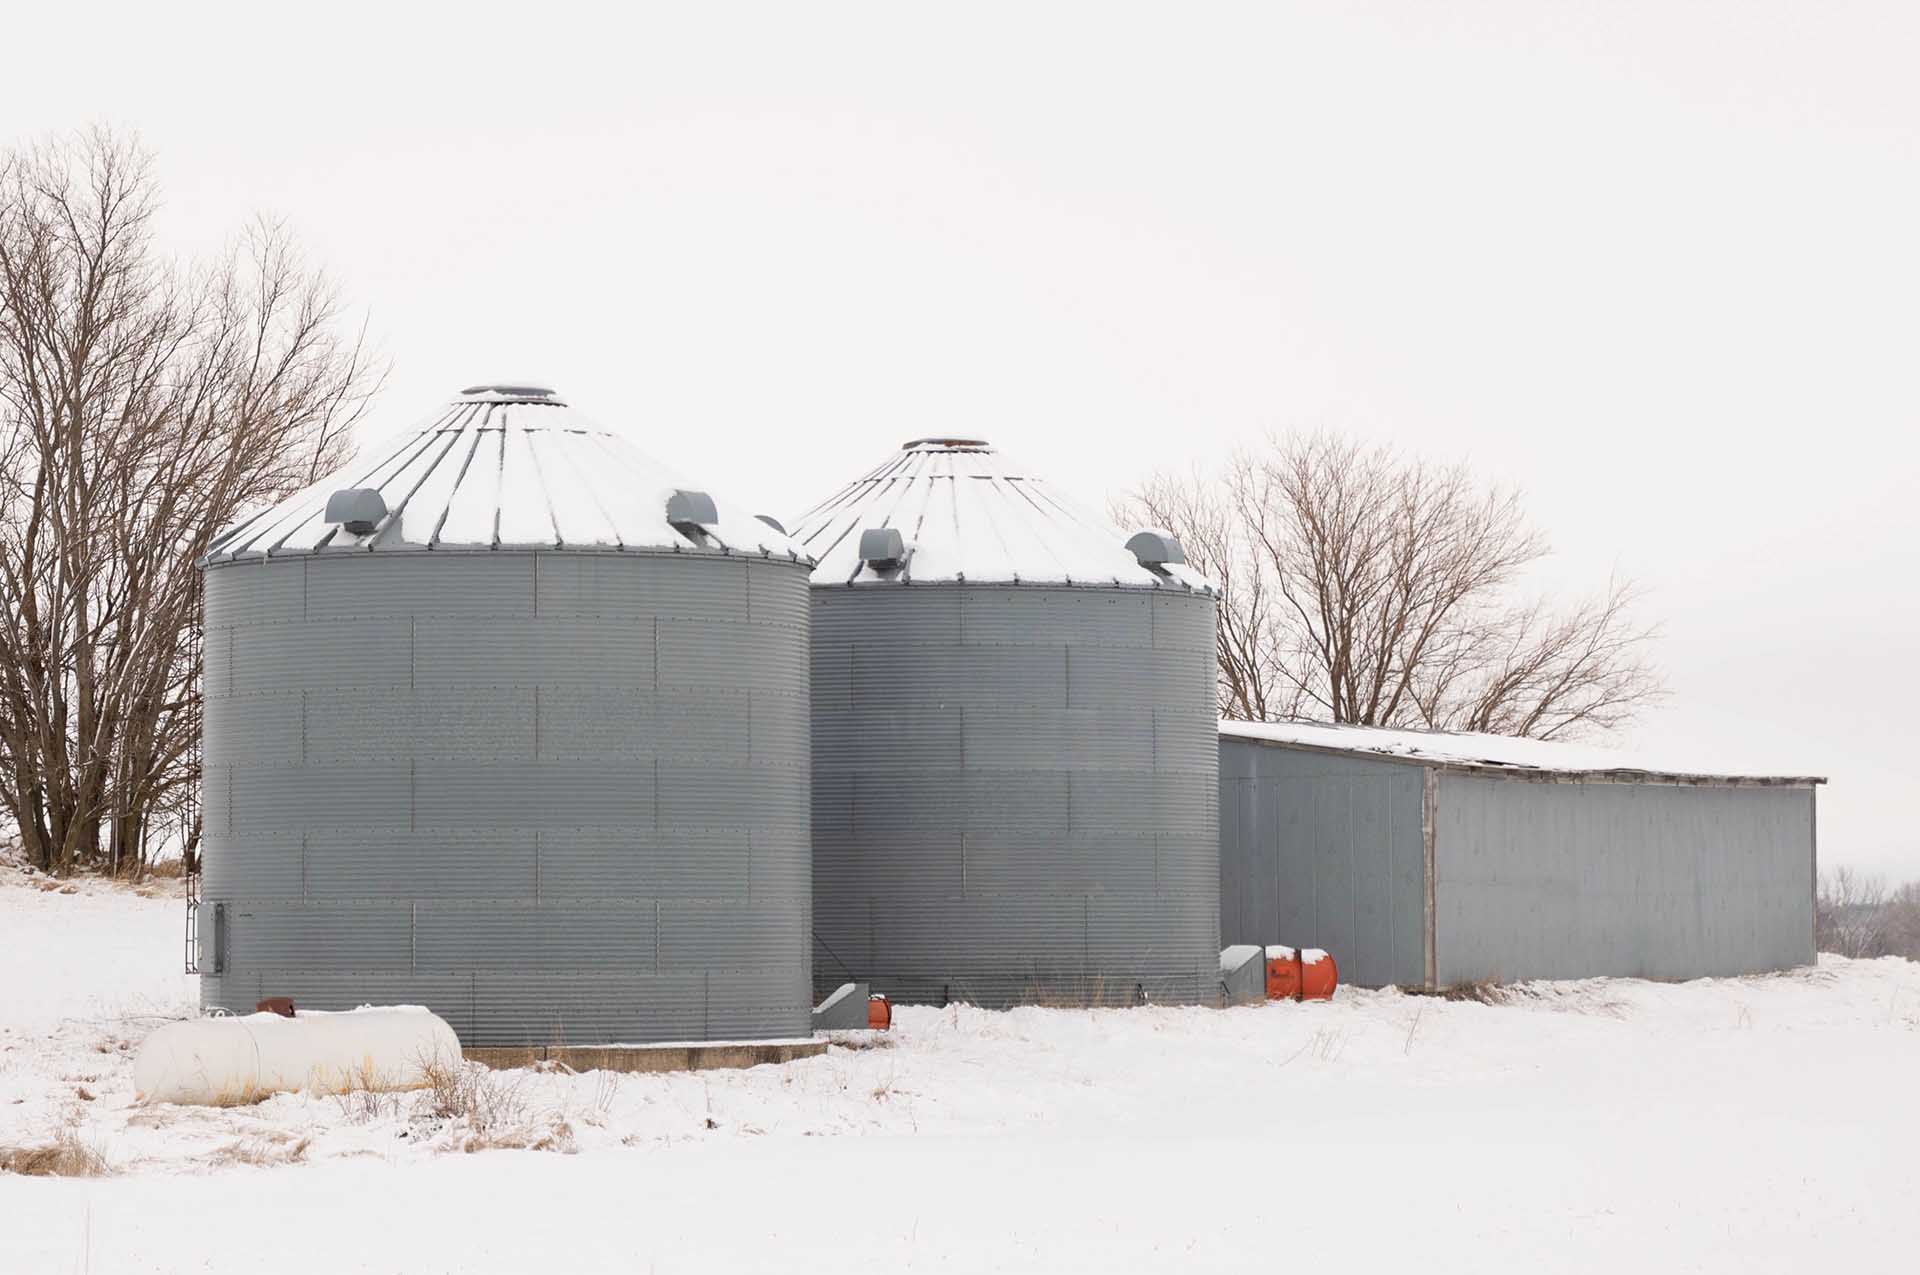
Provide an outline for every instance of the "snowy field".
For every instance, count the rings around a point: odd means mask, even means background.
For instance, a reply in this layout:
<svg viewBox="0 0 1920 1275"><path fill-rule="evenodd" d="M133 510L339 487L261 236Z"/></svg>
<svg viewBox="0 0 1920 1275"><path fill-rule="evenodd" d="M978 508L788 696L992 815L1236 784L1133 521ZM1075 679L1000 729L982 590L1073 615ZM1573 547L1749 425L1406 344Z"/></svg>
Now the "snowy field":
<svg viewBox="0 0 1920 1275"><path fill-rule="evenodd" d="M1536 986L1521 1003L1495 1006L1345 990L1333 1004L1210 1011L900 1010L890 1037L785 1066L673 1076L495 1074L487 1127L431 1113L426 1095L280 1098L226 1111L132 1106L129 1051L153 1026L192 1009L194 980L179 974L181 903L93 885L65 895L0 884L0 1148L46 1143L64 1129L105 1158L106 1177L0 1177L0 1272L947 1270L1710 1271L1913 1271L1920 1234L1920 965L1826 960L1816 972L1677 985L1614 981ZM503 1141L547 1149L464 1151Z"/></svg>

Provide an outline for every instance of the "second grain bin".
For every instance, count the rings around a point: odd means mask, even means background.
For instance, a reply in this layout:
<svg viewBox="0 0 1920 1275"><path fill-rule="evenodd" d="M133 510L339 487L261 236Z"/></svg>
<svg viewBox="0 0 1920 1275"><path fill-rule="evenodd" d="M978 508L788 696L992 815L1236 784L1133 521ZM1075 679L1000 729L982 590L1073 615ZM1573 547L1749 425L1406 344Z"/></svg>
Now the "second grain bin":
<svg viewBox="0 0 1920 1275"><path fill-rule="evenodd" d="M809 559L773 527L678 478L541 387L497 385L467 390L421 426L216 539L205 561L205 900L199 911L203 1003L246 1012L260 997L287 996L306 1009L417 1002L442 1015L470 1047L789 1037L810 1030L807 635Z"/></svg>
<svg viewBox="0 0 1920 1275"><path fill-rule="evenodd" d="M792 535L819 562L813 573L814 974L817 992L851 979L908 1002L1065 1003L1211 1002L1217 994L1219 948L1214 590L1164 533L1124 534L976 439L918 439L801 517Z"/></svg>

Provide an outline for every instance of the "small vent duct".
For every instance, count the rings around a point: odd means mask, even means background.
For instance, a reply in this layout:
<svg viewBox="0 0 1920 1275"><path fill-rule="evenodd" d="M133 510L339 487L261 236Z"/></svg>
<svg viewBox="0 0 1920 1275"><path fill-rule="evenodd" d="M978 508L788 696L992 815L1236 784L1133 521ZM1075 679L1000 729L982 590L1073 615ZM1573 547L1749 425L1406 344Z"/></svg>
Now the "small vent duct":
<svg viewBox="0 0 1920 1275"><path fill-rule="evenodd" d="M360 536L372 533L389 512L381 493L374 488L348 488L335 491L328 500L324 516L326 522L339 525L350 534Z"/></svg>
<svg viewBox="0 0 1920 1275"><path fill-rule="evenodd" d="M695 490L674 490L667 503L667 521L678 528L695 527L703 530L715 526L720 520L714 501L708 493Z"/></svg>
<svg viewBox="0 0 1920 1275"><path fill-rule="evenodd" d="M859 552L861 559L876 570L887 570L899 567L906 557L903 539L897 529L888 527L864 529L861 534Z"/></svg>
<svg viewBox="0 0 1920 1275"><path fill-rule="evenodd" d="M1158 568L1170 565L1184 565L1187 560L1181 544L1171 533L1155 529L1148 529L1137 532L1126 543L1127 550L1133 554L1140 565L1150 568Z"/></svg>

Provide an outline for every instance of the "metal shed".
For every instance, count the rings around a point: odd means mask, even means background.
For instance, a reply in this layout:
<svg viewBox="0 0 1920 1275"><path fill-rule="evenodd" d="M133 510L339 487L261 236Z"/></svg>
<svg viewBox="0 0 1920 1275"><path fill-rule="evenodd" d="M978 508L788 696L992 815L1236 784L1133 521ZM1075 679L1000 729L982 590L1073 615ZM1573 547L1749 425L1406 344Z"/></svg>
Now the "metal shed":
<svg viewBox="0 0 1920 1275"><path fill-rule="evenodd" d="M793 535L819 562L813 576L815 971L818 988L857 978L898 1000L939 1003L1212 1001L1218 989L1214 591L1161 532L1129 537L976 439L919 439L802 516Z"/></svg>
<svg viewBox="0 0 1920 1275"><path fill-rule="evenodd" d="M1220 722L1221 927L1225 943L1284 942L1332 951L1346 982L1438 987L1470 982L1621 976L1673 979L1779 970L1814 960L1815 777L1765 777L1661 766L1602 749L1493 736L1385 730L1319 724Z"/></svg>
<svg viewBox="0 0 1920 1275"><path fill-rule="evenodd" d="M369 451L360 462L222 534L205 559L205 897L200 909L202 1003L243 1011L268 994L315 1008L418 1002L445 1016L468 1046L786 1037L809 1031L808 557L768 523L717 502L541 388L485 385L465 392L420 427Z"/></svg>

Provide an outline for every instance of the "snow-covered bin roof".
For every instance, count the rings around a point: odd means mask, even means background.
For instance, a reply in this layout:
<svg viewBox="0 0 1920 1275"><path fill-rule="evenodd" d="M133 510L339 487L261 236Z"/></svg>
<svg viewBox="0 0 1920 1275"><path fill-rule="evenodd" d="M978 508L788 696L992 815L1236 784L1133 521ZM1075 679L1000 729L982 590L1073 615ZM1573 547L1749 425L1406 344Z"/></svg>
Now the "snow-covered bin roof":
<svg viewBox="0 0 1920 1275"><path fill-rule="evenodd" d="M1505 771L1523 774L1584 775L1628 779L1704 780L1777 785L1825 784L1825 777L1753 771L1645 757L1591 745L1473 733L1453 733L1368 727L1301 721L1259 723L1222 718L1219 725L1221 735L1294 747L1493 772Z"/></svg>
<svg viewBox="0 0 1920 1275"><path fill-rule="evenodd" d="M693 498L706 492L567 405L551 390L521 386L479 386L465 391L419 427L385 440L342 469L272 507L249 515L216 537L202 565L248 558L336 552L513 549L726 553L811 561L795 542L753 513L713 500L712 523L669 522L669 504L680 491ZM354 534L342 523L328 521L328 502L337 493L359 489L377 491L387 512L366 534ZM708 511L699 499L682 499L675 509Z"/></svg>
<svg viewBox="0 0 1920 1275"><path fill-rule="evenodd" d="M919 439L908 443L870 473L859 478L791 523L793 537L817 560L814 584L1010 583L1169 589L1212 594L1215 588L1203 575L1180 563L1146 567L1128 546L1129 534L1081 506L1045 480L1031 475L980 439ZM884 528L898 531L905 553L898 566L877 566L861 555L862 532Z"/></svg>

